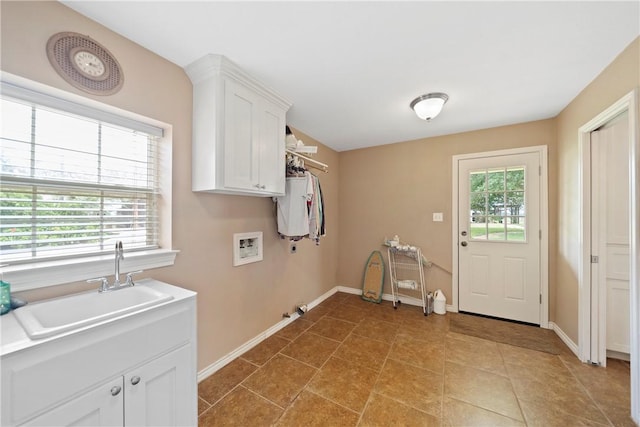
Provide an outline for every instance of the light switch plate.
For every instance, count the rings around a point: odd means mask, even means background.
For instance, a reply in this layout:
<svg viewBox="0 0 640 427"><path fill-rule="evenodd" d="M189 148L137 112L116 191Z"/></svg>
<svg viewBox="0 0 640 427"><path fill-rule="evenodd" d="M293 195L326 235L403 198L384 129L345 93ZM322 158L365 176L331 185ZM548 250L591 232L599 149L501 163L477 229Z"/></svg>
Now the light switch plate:
<svg viewBox="0 0 640 427"><path fill-rule="evenodd" d="M433 221L436 222L442 222L443 220L443 213L441 212L435 212L437 213L433 213Z"/></svg>

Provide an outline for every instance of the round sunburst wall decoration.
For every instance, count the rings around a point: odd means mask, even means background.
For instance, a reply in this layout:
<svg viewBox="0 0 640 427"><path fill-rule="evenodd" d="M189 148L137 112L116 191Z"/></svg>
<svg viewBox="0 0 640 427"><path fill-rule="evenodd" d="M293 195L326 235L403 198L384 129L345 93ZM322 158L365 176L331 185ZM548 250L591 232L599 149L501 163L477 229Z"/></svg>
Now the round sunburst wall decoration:
<svg viewBox="0 0 640 427"><path fill-rule="evenodd" d="M121 67L113 55L103 46L88 36L72 32L62 32L52 35L47 43L46 51L48 59L58 74L73 86L83 91L96 95L110 95L119 91L124 83L124 77Z"/></svg>

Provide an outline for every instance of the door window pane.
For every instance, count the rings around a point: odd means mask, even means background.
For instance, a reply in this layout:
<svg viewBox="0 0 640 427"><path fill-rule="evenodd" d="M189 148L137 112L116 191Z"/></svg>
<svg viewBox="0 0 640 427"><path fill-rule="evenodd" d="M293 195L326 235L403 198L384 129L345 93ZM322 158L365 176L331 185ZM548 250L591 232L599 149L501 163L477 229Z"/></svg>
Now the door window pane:
<svg viewBox="0 0 640 427"><path fill-rule="evenodd" d="M520 216L516 217L512 216L507 218L506 228L507 230L507 241L514 241L525 242L525 216Z"/></svg>
<svg viewBox="0 0 640 427"><path fill-rule="evenodd" d="M486 213L487 199L485 193L472 193L470 199L470 203L471 217L470 219L472 223L482 223L486 222Z"/></svg>
<svg viewBox="0 0 640 427"><path fill-rule="evenodd" d="M498 169L489 169L470 171L469 176L469 207L470 211L469 222L470 238L480 240L520 242L526 241L526 232L525 221L526 217L525 200L525 166L515 166Z"/></svg>
<svg viewBox="0 0 640 427"><path fill-rule="evenodd" d="M510 191L517 190L524 190L524 184L525 186L524 177L524 170L523 166L518 168L511 168L507 169L506 176L506 190Z"/></svg>
<svg viewBox="0 0 640 427"><path fill-rule="evenodd" d="M497 191L499 192L503 192L505 188L504 177L505 179L505 169L499 170L491 170L487 172L488 180L488 191L493 192Z"/></svg>
<svg viewBox="0 0 640 427"><path fill-rule="evenodd" d="M499 240L503 241L506 240L505 235L505 231L504 216L489 216L487 224L488 240Z"/></svg>
<svg viewBox="0 0 640 427"><path fill-rule="evenodd" d="M486 191L486 170L480 171L474 171L470 172L470 191L475 192Z"/></svg>

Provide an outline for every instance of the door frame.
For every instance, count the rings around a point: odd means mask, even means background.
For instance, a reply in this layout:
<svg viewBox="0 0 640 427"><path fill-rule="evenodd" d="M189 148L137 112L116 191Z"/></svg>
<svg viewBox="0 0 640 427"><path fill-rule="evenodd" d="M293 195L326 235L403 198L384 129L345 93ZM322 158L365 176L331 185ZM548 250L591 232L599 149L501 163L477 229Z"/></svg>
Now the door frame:
<svg viewBox="0 0 640 427"><path fill-rule="evenodd" d="M580 240L581 254L578 267L579 318L578 331L578 353L580 360L584 362L591 361L591 328L592 314L591 264L590 260L591 254L591 147L590 133L625 111L629 114L629 144L630 162L629 166L630 182L629 224L630 236L629 242L630 258L630 323L631 389L631 417L637 422L640 418L640 340L638 336L640 332L640 291L639 287L640 273L640 209L637 205L640 201L640 145L638 123L638 89L634 89L578 129L580 163L579 167L580 189ZM598 329L606 326L606 319L598 315ZM595 293L595 298L600 297Z"/></svg>
<svg viewBox="0 0 640 427"><path fill-rule="evenodd" d="M461 160L519 154L538 153L540 160L540 204L539 208L541 236L540 241L540 290L542 297L542 301L540 305L540 327L549 329L549 321L548 310L549 306L548 289L549 278L548 269L549 254L548 223L548 172L547 145L535 146L456 155L452 159L452 267L452 308L454 312L459 312L459 254L458 235L459 223L458 207L459 189L459 164Z"/></svg>

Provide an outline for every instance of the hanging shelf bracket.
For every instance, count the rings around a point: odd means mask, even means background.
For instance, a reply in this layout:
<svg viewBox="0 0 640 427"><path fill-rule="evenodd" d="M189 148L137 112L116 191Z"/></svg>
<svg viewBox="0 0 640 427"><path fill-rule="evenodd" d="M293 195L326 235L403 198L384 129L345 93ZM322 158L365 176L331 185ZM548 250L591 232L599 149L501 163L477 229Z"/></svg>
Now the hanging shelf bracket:
<svg viewBox="0 0 640 427"><path fill-rule="evenodd" d="M324 172L328 172L328 170L329 166L321 162L315 160L311 158L300 154L292 150L287 149L286 152L287 153L291 155L295 156L307 162L311 163L311 165L323 171Z"/></svg>

